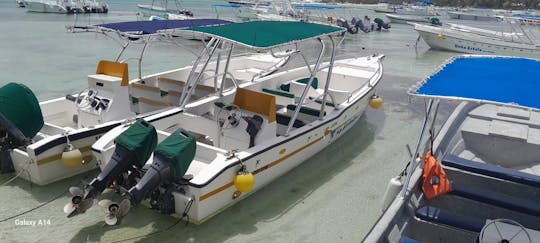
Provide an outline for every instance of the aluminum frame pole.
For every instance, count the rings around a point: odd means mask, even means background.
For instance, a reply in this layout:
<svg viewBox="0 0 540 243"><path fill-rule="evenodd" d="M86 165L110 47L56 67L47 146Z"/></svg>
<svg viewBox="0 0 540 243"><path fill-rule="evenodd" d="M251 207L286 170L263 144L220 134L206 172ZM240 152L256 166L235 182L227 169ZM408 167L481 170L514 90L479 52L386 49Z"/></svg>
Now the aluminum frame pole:
<svg viewBox="0 0 540 243"><path fill-rule="evenodd" d="M413 172L417 165L416 165L415 161L417 157L419 149L420 149L421 143L424 137L428 121L431 114L431 109L433 104L433 100L431 99L430 98L429 103L427 109L426 116L423 123L420 136L417 142L416 148L414 153L409 162L409 166L407 168L407 176L400 193L401 198L405 198L407 190Z"/></svg>
<svg viewBox="0 0 540 243"><path fill-rule="evenodd" d="M302 95L293 115L289 123L286 131L285 136L288 136L290 131L291 130L300 110L301 107L309 89L314 79L314 77L319 68L320 63L322 59L322 57L326 48L324 42L321 38L317 38L321 44L321 51L317 60L314 68L310 73L310 78L303 91Z"/></svg>
<svg viewBox="0 0 540 243"><path fill-rule="evenodd" d="M319 117L319 120L322 120L324 117L324 109L325 111L327 93L329 88L329 86L331 79L332 73L335 57L335 48L336 46L332 36L329 36L330 41L331 39L332 46L332 50L330 62L328 68L328 72L322 101L321 106Z"/></svg>

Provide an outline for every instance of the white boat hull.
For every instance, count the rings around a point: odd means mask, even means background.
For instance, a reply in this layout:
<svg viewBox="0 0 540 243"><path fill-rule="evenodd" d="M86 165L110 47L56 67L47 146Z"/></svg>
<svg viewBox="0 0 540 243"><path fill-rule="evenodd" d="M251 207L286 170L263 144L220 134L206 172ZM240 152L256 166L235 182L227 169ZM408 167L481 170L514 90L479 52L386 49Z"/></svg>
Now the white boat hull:
<svg viewBox="0 0 540 243"><path fill-rule="evenodd" d="M452 19L468 20L479 21L494 21L498 20L498 18L494 16L482 15L478 15L466 13L456 12L447 12L448 16Z"/></svg>
<svg viewBox="0 0 540 243"><path fill-rule="evenodd" d="M423 26L416 25L415 28L419 33L422 38L431 48L441 50L473 54L496 55L516 56L537 58L540 57L540 49L534 46L494 40L491 40L487 38L471 38L466 35L456 36L450 34L437 27L429 27L429 30Z"/></svg>
<svg viewBox="0 0 540 243"><path fill-rule="evenodd" d="M338 67L334 66L333 78L332 82L336 89L342 89L346 86L350 85L350 81L356 81L360 88L347 91L349 95L337 102L339 108L333 109L326 108L326 114L323 119L317 119L299 128L294 129L287 135L276 136L276 131L270 131L272 135L261 140L253 147L236 152L236 156L226 157L225 152L226 146L236 145L224 145L222 140L221 146L217 147L197 143L197 153L196 158L191 164L186 173L195 176L179 191L175 189L172 193L175 200L175 212L181 215L186 209L189 198L193 199L192 204L188 209L189 219L195 223L200 223L255 192L322 150L346 133L358 120L362 116L375 89L382 76L382 55L358 58L336 61ZM174 127L181 127L187 130L198 129L205 123L204 118L196 124L178 124L178 120L184 120L185 113L178 109L158 114L147 118L157 129ZM117 128L106 134L94 144L92 150L103 168L110 158L115 148L113 142L115 137L122 133L128 126ZM304 77L307 68L303 67L274 74L241 87L273 87L267 82L280 82L284 80L296 80L299 76ZM239 194L233 183L233 179L241 167L242 163L254 176L255 184L251 191ZM341 77L348 82L339 83Z"/></svg>
<svg viewBox="0 0 540 243"><path fill-rule="evenodd" d="M59 5L50 3L40 2L29 1L25 3L28 12L50 13L61 13L59 14L67 13L67 10L63 7Z"/></svg>
<svg viewBox="0 0 540 243"><path fill-rule="evenodd" d="M386 16L389 20L391 23L406 24L407 24L407 22L429 23L431 23L431 18L436 17L434 16L420 16L404 15L386 14Z"/></svg>

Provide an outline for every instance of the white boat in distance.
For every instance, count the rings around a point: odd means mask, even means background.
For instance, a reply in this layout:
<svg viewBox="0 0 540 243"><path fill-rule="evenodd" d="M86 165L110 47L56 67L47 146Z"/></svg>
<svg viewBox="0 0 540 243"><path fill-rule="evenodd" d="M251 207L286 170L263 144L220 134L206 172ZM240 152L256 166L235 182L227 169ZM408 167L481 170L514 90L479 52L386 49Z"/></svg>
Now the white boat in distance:
<svg viewBox="0 0 540 243"><path fill-rule="evenodd" d="M88 13L107 13L109 9L107 4L105 3L95 1L69 0L58 0L54 1L46 0L41 1L39 0L25 0L25 6L28 12L51 13L67 14Z"/></svg>
<svg viewBox="0 0 540 243"><path fill-rule="evenodd" d="M9 107L0 106L0 114L7 118L0 120L0 131L9 135L0 142L0 171L4 173L14 171L16 175L35 184L44 185L97 168L96 160L90 150L91 146L101 135L129 119L145 116L177 106L181 93L171 89L179 87L183 84L170 78L186 79L191 69L189 66L146 76L141 76L142 53L138 64L139 76L133 80L128 79L128 64L115 61L100 61L95 74L88 75L87 85L81 87L82 91L77 94L28 105L35 108L33 113L21 108L18 112L10 113ZM71 27L72 31L93 31L114 37L121 36L126 43L117 60L122 57L125 49L131 42L148 44L148 39L163 40L152 36L159 35L158 31L170 28L184 28L196 26L225 24L229 21L210 19L184 21L179 20L149 21L136 21L84 27L79 26ZM288 58L275 58L269 54L258 54L234 57L229 64L230 71L237 79L238 83L249 82L252 78L267 75L285 63ZM8 106L10 100L18 100L19 93L32 93L24 88L17 88L20 92L2 96ZM202 98L216 91L208 88L196 91L193 95ZM17 126L17 121L36 121L35 126ZM214 73L204 72L204 77L212 77ZM145 80L152 80L152 83L143 84ZM246 69L246 63L250 63L250 68ZM141 98L140 93L149 94ZM178 35L170 38L178 39ZM226 64L222 61L221 66Z"/></svg>
<svg viewBox="0 0 540 243"><path fill-rule="evenodd" d="M198 60L182 92L181 107L148 117L133 124L125 124L110 131L94 144L92 148L102 167L102 173L91 182L83 194L81 189L72 188L77 204L66 204L65 212L70 215L85 211L97 195L115 179L115 185L127 192L125 200L118 204L106 199L99 202L100 206L119 205L121 213L115 213L110 210L105 222L109 224L117 224L133 204L137 205L144 199L150 199L153 208L168 214L176 213L195 223L200 223L255 192L300 164L335 141L349 130L361 117L369 103L374 107L380 107L382 101L373 94L382 76L382 55L335 60L335 49L338 42L332 38L346 30L341 28L304 22L270 21L255 21L221 26L205 27L170 32L198 32L212 37L207 47L214 47ZM305 66L275 73L248 83L236 85L218 95L187 104L192 91L202 84L209 85L213 83L212 79L206 81L196 73L211 69L227 74L228 66L208 66L209 56L231 53L231 49L240 47L262 51L277 50L309 40L317 40L322 47L315 62L306 62ZM153 158L147 150L144 156L136 157L134 153L139 150L130 147L155 148ZM330 62L322 62L325 53L330 53ZM304 55L299 50L287 55ZM124 145L126 141L136 141L134 145ZM330 51L325 47L327 42L332 43ZM288 31L301 28L302 32ZM124 180L125 175L136 175Z"/></svg>
<svg viewBox="0 0 540 243"><path fill-rule="evenodd" d="M421 23L425 23L440 24L439 18L436 16L421 16L407 15L389 14L384 15L388 18L391 23L406 24L410 22L413 23L417 22Z"/></svg>
<svg viewBox="0 0 540 243"><path fill-rule="evenodd" d="M450 18L453 19L467 20L482 21L496 21L501 20L501 17L496 17L498 16L491 15L484 13L466 12L452 11L448 11L447 13Z"/></svg>
<svg viewBox="0 0 540 243"><path fill-rule="evenodd" d="M441 66L440 70L411 88L409 94L417 99L423 99L426 104L426 115L416 148L402 174L392 179L385 194L382 208L384 212L363 241L367 243L381 242L476 242L480 243L507 242L540 243L540 174L538 170L540 159L540 104L537 92L540 88L538 80L539 60L513 57L489 56L465 56L453 59ZM460 103L440 128L435 123L439 108L439 100L456 101Z"/></svg>
<svg viewBox="0 0 540 243"><path fill-rule="evenodd" d="M452 24L442 27L420 24L414 24L414 29L419 33L422 38L431 48L435 49L465 53L475 54L498 55L514 56L540 58L540 46L523 33L515 32L502 32Z"/></svg>

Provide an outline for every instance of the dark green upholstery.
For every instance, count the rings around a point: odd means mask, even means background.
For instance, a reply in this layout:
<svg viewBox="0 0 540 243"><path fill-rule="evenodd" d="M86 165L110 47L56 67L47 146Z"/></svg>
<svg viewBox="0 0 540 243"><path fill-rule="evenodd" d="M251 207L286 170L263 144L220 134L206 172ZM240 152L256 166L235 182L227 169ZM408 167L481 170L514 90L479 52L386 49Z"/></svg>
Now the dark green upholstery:
<svg viewBox="0 0 540 243"><path fill-rule="evenodd" d="M22 132L23 135L29 138L33 137L40 131L44 124L43 116L37 99L32 91L24 85L16 83L8 83L8 84L0 88L0 113L18 129Z"/></svg>

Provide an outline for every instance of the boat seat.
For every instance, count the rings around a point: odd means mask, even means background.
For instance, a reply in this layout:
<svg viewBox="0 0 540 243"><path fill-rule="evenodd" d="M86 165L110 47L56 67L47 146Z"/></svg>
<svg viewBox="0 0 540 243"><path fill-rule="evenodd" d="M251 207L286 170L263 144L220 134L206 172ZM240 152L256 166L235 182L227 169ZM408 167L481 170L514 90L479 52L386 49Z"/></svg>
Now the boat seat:
<svg viewBox="0 0 540 243"><path fill-rule="evenodd" d="M501 193L489 190L482 189L478 188L473 188L468 186L452 183L452 189L451 194L465 198L503 208L517 212L528 214L536 216L540 216L540 204L537 202L525 199L514 197Z"/></svg>
<svg viewBox="0 0 540 243"><path fill-rule="evenodd" d="M298 115L298 119L305 121L309 121L310 122L315 120L318 119L321 110L302 106L299 111ZM293 115L295 110L296 110L297 105L296 105L291 104L287 105L287 113L289 116ZM326 115L326 112L324 112L323 115Z"/></svg>
<svg viewBox="0 0 540 243"><path fill-rule="evenodd" d="M443 157L442 163L443 165L479 174L496 178L535 187L540 189L540 176L535 175L506 168L490 164L477 162L461 158L452 154L448 154Z"/></svg>
<svg viewBox="0 0 540 243"><path fill-rule="evenodd" d="M419 208L415 212L416 217L429 222L437 223L446 225L470 231L476 232L480 232L487 221L473 217L457 214L434 207L430 206L424 206Z"/></svg>
<svg viewBox="0 0 540 243"><path fill-rule="evenodd" d="M278 124L288 126L289 123L291 119L291 117L286 115L277 113L276 116L276 121ZM294 128L299 128L305 125L305 123L300 120L296 119L293 125Z"/></svg>
<svg viewBox="0 0 540 243"><path fill-rule="evenodd" d="M159 86L162 90L169 91L181 91L184 87L186 83L185 81L178 80L170 78L162 77L158 77L158 80Z"/></svg>
<svg viewBox="0 0 540 243"><path fill-rule="evenodd" d="M276 97L276 103L279 104L288 104L295 103L294 94L290 93L286 91L271 89L267 88L263 88L262 91L263 92L269 94L270 94Z"/></svg>

